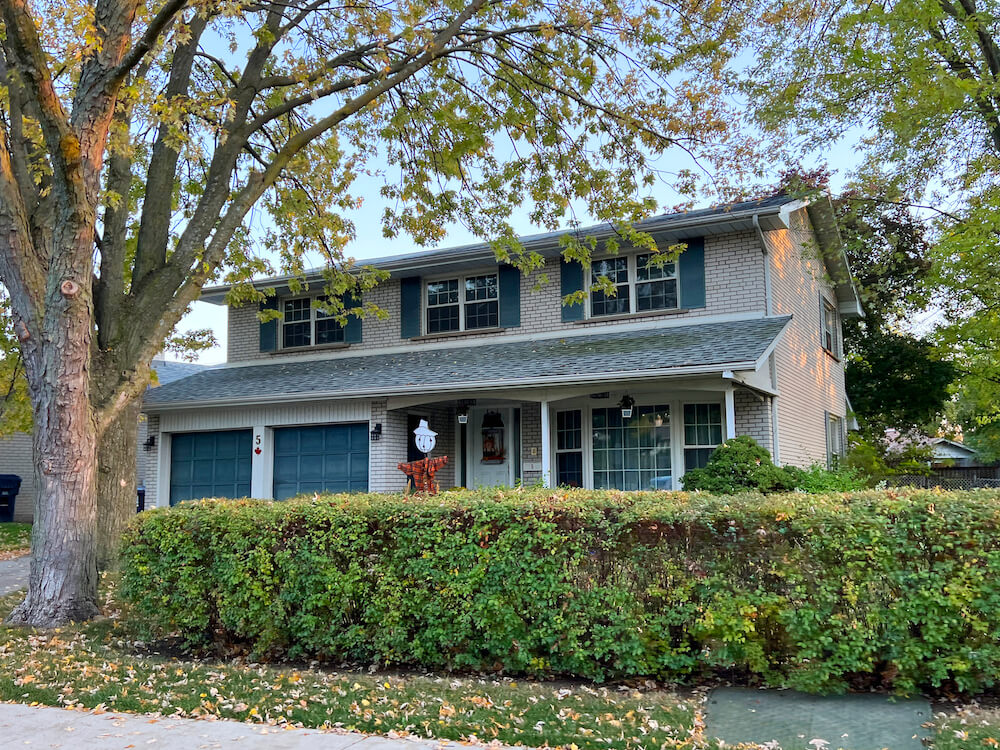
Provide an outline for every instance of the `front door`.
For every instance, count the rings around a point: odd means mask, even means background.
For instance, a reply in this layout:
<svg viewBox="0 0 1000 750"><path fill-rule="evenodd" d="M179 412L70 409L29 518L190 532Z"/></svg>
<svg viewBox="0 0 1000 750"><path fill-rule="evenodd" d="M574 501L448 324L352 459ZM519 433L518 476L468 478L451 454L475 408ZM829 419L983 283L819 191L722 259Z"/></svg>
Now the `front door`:
<svg viewBox="0 0 1000 750"><path fill-rule="evenodd" d="M514 481L513 468L513 456L518 444L514 428L513 412L511 408L475 408L470 411L468 427L469 434L467 458L469 485L475 487L512 486Z"/></svg>

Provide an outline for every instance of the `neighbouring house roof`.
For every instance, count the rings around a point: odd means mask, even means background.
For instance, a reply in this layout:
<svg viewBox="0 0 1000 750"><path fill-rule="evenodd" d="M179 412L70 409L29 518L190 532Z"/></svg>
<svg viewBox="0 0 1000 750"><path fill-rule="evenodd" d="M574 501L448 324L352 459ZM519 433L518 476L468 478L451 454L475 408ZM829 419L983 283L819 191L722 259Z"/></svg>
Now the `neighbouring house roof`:
<svg viewBox="0 0 1000 750"><path fill-rule="evenodd" d="M933 447L931 452L935 457L939 456L944 457L953 457L952 451L963 453L970 458L978 455L976 450L959 442L944 438L933 438L930 442ZM937 450L939 445L945 450Z"/></svg>
<svg viewBox="0 0 1000 750"><path fill-rule="evenodd" d="M820 251L834 284L842 314L861 315L860 301L853 283L829 196L822 196L809 202L785 195L775 195L762 199L725 204L713 207L658 215L637 223L637 228L654 236L658 242L677 242L695 237L758 229L765 231L789 228L789 213L806 206L814 227ZM479 264L496 263L494 248L488 242L360 260L357 265L374 267L400 277L417 274L448 273ZM523 236L519 238L525 249L548 258L559 257L562 251L559 239L572 232L561 230L553 232ZM576 234L601 240L617 235L617 229L609 223L573 230ZM224 306L230 285L204 288L200 300ZM257 287L276 287L281 294L293 277L278 276L253 282ZM319 282L323 269L315 269L304 274L307 282Z"/></svg>
<svg viewBox="0 0 1000 750"><path fill-rule="evenodd" d="M144 411L155 412L167 409L295 400L383 396L410 393L435 393L576 383L577 384L760 369L791 317L783 316L630 331L541 338L514 342L492 341L447 348L419 347L398 352L319 359L287 359L265 364L218 367L148 391L144 401Z"/></svg>
<svg viewBox="0 0 1000 750"><path fill-rule="evenodd" d="M156 383L152 387L162 386L180 379L185 378L198 372L211 368L213 366L195 363L154 359L150 367L156 372Z"/></svg>

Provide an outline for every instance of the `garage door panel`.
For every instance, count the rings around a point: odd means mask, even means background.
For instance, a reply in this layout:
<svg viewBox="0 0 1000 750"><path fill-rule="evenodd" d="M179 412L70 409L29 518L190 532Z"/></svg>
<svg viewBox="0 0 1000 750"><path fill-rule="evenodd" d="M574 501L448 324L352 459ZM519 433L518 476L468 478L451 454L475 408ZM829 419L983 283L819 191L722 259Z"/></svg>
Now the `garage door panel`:
<svg viewBox="0 0 1000 750"><path fill-rule="evenodd" d="M286 499L295 495L329 491L366 491L368 487L368 426L364 423L275 429L274 438L275 451L274 464L274 495L276 499Z"/></svg>
<svg viewBox="0 0 1000 750"><path fill-rule="evenodd" d="M252 454L251 449L252 439L250 430L226 431L176 434L172 436L171 445L170 504L209 497L241 497L250 495L250 483Z"/></svg>

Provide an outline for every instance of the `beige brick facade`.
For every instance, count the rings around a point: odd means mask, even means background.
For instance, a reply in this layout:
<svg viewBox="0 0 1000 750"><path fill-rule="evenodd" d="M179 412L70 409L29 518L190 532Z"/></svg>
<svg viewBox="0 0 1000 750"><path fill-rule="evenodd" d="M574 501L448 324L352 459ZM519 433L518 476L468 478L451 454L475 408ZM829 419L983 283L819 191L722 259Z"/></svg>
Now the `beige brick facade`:
<svg viewBox="0 0 1000 750"><path fill-rule="evenodd" d="M673 381L665 381L652 398L678 402L722 401L725 388L734 387L735 434L746 434L771 451L777 442L780 462L804 466L826 460L826 413L845 415L843 363L822 350L820 332L820 297L836 301L817 251L805 209L791 214L792 228L765 232L766 254L757 231L736 232L705 237L706 305L702 308L641 318L644 323L741 316L792 315L784 335L759 377L778 389L777 397L719 379L702 383L703 396L692 391L675 397ZM449 455L449 465L437 475L443 488L460 483L458 401L436 401L429 396L427 404L389 409L391 399L377 398L370 401L370 424L382 424L382 438L369 444L369 488L376 492L402 491L407 481L396 465L406 460L408 415L424 415L439 434L435 455ZM521 324L518 328L454 337L464 344L528 334L613 328L622 321L599 320L570 323L561 321L560 272L558 261L550 261L544 269L521 278ZM387 320L365 319L362 343L337 349L333 356L402 347L432 346L431 340L405 340L400 337L400 281L391 279L371 292L366 299L388 312ZM520 410L520 479L527 485L542 479L541 411L539 402L522 400L532 393L483 394L483 401L493 398ZM255 307L229 309L229 362L267 362L306 355L322 356L321 350L260 354L259 327ZM156 460L139 461L148 491L155 498L158 481ZM149 434L158 434L159 420L153 415L148 424ZM561 399L557 391L541 398ZM767 291L770 274L770 311Z"/></svg>
<svg viewBox="0 0 1000 750"><path fill-rule="evenodd" d="M32 520L36 495L35 478L34 473L32 436L27 433L16 433L0 440L0 474L14 474L20 476L22 481L17 499L16 497L14 520L18 522L28 522Z"/></svg>
<svg viewBox="0 0 1000 750"><path fill-rule="evenodd" d="M764 265L756 235L750 231L707 237L705 243L706 306L685 312L646 317L642 320L675 320L679 318L699 319L708 316L760 312L764 310ZM568 324L561 320L560 269L558 260L550 260L544 268L521 277L521 326L497 332L460 335L463 341L501 338L505 336L561 330L599 329L614 326L616 322L597 320ZM400 337L400 281L391 278L367 294L365 299L388 313L387 319L366 318L363 322L363 341L349 346L349 351L365 351L403 345L421 345ZM261 354L260 349L260 326L255 307L246 306L228 309L228 361L269 360L317 354L309 349Z"/></svg>

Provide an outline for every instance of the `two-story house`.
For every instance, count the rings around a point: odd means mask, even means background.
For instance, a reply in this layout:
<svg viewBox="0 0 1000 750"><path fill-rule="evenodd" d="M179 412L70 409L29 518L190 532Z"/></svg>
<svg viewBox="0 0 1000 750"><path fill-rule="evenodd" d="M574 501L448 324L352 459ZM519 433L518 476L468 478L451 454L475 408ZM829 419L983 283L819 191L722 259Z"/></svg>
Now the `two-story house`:
<svg viewBox="0 0 1000 750"><path fill-rule="evenodd" d="M476 245L408 254L369 261L391 275L366 297L390 314L384 319L353 319L343 326L313 306L317 293L291 293L287 279L275 278L258 283L273 288L280 319L261 323L256 305L229 308L228 364L151 390L144 403L150 435L157 435L158 468L146 477L147 500L162 505L192 498L245 496L282 499L308 491L399 491L407 483L397 464L420 457L411 433L423 418L438 435L433 455L450 457L438 478L443 488L541 483L627 490L680 488L685 470L703 465L714 448L730 436L750 434L783 464L829 463L844 451L847 415L840 333L841 316L861 314L829 202L777 198L654 217L641 226L661 244L687 243L676 264L650 265L645 250L596 257L590 269L562 259L557 233L527 237L523 243L546 258L545 268L527 275L498 263L488 245ZM563 305L563 296L586 288L601 274L617 286L617 296L589 290L585 304ZM201 299L224 305L227 287L207 288ZM587 234L610 236L612 227L596 227Z"/></svg>

